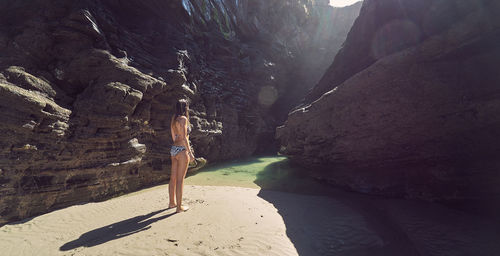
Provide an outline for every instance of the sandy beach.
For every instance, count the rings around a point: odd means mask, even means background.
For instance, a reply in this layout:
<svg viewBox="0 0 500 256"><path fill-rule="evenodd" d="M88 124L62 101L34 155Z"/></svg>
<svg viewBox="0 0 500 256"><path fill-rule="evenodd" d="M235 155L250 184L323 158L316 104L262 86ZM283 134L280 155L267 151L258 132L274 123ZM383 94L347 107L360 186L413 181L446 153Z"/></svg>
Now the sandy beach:
<svg viewBox="0 0 500 256"><path fill-rule="evenodd" d="M385 209L383 214L367 205L364 209L329 197L304 195L237 187L197 186L187 185L185 203L191 207L190 211L176 215L173 209L166 209L168 202L167 193L168 185L163 185L98 203L89 203L70 207L0 228L0 245L3 255L361 255L489 255L500 250L498 235L493 226L489 226L487 221L475 219L460 212L449 211L437 206L422 215L416 214L412 203L379 203ZM443 215L436 215L441 210ZM394 219L388 220L388 215Z"/></svg>
<svg viewBox="0 0 500 256"><path fill-rule="evenodd" d="M0 229L0 245L4 255L245 255L249 253L257 255L293 255L297 253L293 245L287 237L283 220L272 205L257 196L259 190L247 188L227 187L187 186L184 202L192 208L183 214L175 214L175 209L166 209L168 202L168 185L163 185L103 202L79 205L56 211L13 225L6 225Z"/></svg>
<svg viewBox="0 0 500 256"><path fill-rule="evenodd" d="M0 227L0 241L1 255L196 255L338 255L342 256L387 255L495 255L500 251L498 223L436 204L365 196L331 189L326 196L318 192L322 185L317 183L312 193L293 193L283 187L283 180L296 190L302 180L306 186L311 187L310 180L286 178L282 172L289 166L283 160L269 158L225 167L188 177L183 202L191 207L188 212L175 214L175 209L166 209L168 204L168 185L161 185L118 197L102 202L81 204L58 210L36 217ZM236 179L242 187L228 186L210 186L210 182L217 184L229 184L231 179ZM254 180L256 174L262 181L253 183L244 180ZM272 183L274 177L282 177L277 184ZM259 189L256 183L273 189ZM188 185L192 183L201 183L204 185Z"/></svg>

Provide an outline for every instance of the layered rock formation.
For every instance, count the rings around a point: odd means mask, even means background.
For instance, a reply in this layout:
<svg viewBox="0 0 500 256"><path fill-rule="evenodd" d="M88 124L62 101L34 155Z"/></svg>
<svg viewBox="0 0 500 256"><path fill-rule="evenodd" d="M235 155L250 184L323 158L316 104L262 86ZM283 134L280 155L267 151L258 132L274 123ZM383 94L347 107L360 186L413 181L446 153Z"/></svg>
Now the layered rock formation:
<svg viewBox="0 0 500 256"><path fill-rule="evenodd" d="M282 151L300 164L318 169L317 175L335 184L362 192L452 202L487 202L494 207L500 199L500 163L497 158L500 152L500 89L498 85L500 78L497 68L500 64L500 4L496 1L485 0L463 1L365 0L360 15L349 34L344 46L319 84L311 92L305 101L313 103L290 113L285 125L277 129L277 135L282 144Z"/></svg>
<svg viewBox="0 0 500 256"><path fill-rule="evenodd" d="M340 45L323 42L324 38L336 38L349 28L357 15L355 7L349 9L346 15L340 15L335 9L306 0L285 1L205 0L144 0L26 1L19 0L0 2L0 225L8 221L30 216L79 202L102 199L167 180L169 176L169 126L173 103L180 98L188 98L191 102L192 141L196 155L206 157L210 162L246 156L274 148L274 129L280 116L292 107L292 102L280 100L285 96L298 100L311 85L303 82L318 79L318 74L300 75L296 72L307 55L326 56L334 55ZM319 30L334 21L336 28ZM326 68L319 61L315 69Z"/></svg>

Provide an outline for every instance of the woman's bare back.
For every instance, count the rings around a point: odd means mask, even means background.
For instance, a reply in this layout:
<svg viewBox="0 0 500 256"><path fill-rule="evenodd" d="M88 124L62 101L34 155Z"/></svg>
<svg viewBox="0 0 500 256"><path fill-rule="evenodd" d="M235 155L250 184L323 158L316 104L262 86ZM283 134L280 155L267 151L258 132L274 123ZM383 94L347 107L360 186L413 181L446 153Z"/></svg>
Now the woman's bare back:
<svg viewBox="0 0 500 256"><path fill-rule="evenodd" d="M181 144L183 143L184 137L187 137L186 130L187 121L186 123L187 118L184 116L178 116L180 117L176 117L173 123L174 125L171 127L173 136L173 141L174 145L179 146L185 146Z"/></svg>

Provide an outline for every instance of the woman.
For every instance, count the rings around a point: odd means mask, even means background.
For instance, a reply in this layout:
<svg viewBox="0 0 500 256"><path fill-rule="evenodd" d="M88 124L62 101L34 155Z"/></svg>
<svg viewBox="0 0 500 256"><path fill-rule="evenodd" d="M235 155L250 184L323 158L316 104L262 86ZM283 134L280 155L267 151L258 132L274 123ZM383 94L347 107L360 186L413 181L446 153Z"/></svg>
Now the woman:
<svg viewBox="0 0 500 256"><path fill-rule="evenodd" d="M177 207L177 213L188 210L188 206L182 206L182 198L184 179L188 168L189 162L194 161L195 158L191 149L189 141L189 136L188 134L191 130L189 122L189 107L186 100L179 100L176 104L175 113L172 117L171 122L171 133L173 144L170 151L172 164L171 175L169 185L169 208Z"/></svg>

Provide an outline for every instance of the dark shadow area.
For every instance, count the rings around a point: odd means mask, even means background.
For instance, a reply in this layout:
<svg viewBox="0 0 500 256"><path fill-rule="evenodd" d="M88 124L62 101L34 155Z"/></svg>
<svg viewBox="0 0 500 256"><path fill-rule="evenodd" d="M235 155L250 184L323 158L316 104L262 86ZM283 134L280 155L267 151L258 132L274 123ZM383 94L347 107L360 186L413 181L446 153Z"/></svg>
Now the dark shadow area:
<svg viewBox="0 0 500 256"><path fill-rule="evenodd" d="M165 219L175 214L176 212L154 218L150 218L152 217L167 210L168 209L162 209L145 215L141 215L96 229L82 234L78 239L68 242L60 247L60 251L66 251L78 248L79 247L92 247L98 245L117 239L141 232L142 231L150 229L152 223Z"/></svg>
<svg viewBox="0 0 500 256"><path fill-rule="evenodd" d="M0 226L1 227L5 225L5 226L10 226L8 225L14 226L19 224L23 224L28 222L34 219L37 216L32 216L34 217L31 217L20 220L7 223L4 224L4 225L1 225Z"/></svg>
<svg viewBox="0 0 500 256"><path fill-rule="evenodd" d="M388 256L395 255L416 256L420 255L406 234L390 222L385 222L387 218L379 218L378 213L371 211L369 205L362 209L358 202L347 202L331 197L311 198L298 195L291 197L285 193L267 190L260 190L258 196L274 205L282 217L286 227L286 234L296 249L299 255L366 256Z"/></svg>
<svg viewBox="0 0 500 256"><path fill-rule="evenodd" d="M294 166L287 160L270 164L258 174L255 183L262 188L257 196L274 205L284 222L287 236L294 245L299 255L372 256L406 255L410 256L429 255L494 255L499 250L497 226L494 222L471 214L446 207L440 204L421 201L388 198L344 191L318 181L308 175L308 171Z"/></svg>
<svg viewBox="0 0 500 256"><path fill-rule="evenodd" d="M300 167L293 165L291 161L285 158L283 161L275 162L266 166L261 172L257 173L257 179L253 182L264 190L283 191L281 192L297 193L311 195L330 195L337 190L331 186L326 185L311 177L308 173L308 171Z"/></svg>
<svg viewBox="0 0 500 256"><path fill-rule="evenodd" d="M257 178L254 182L263 189L257 195L274 205L283 219L286 226L286 233L295 247L299 255L321 255L354 256L402 255L415 256L419 255L412 245L408 238L399 228L392 224L375 208L367 201L368 197L353 193L349 193L320 182L309 175L307 170L294 165L288 159L268 165L262 172L257 174ZM364 237L360 227L366 228L381 240L377 240ZM310 201L308 196L321 196ZM285 193L293 193L293 199ZM357 218L351 217L357 214ZM361 237L355 238L356 234Z"/></svg>

